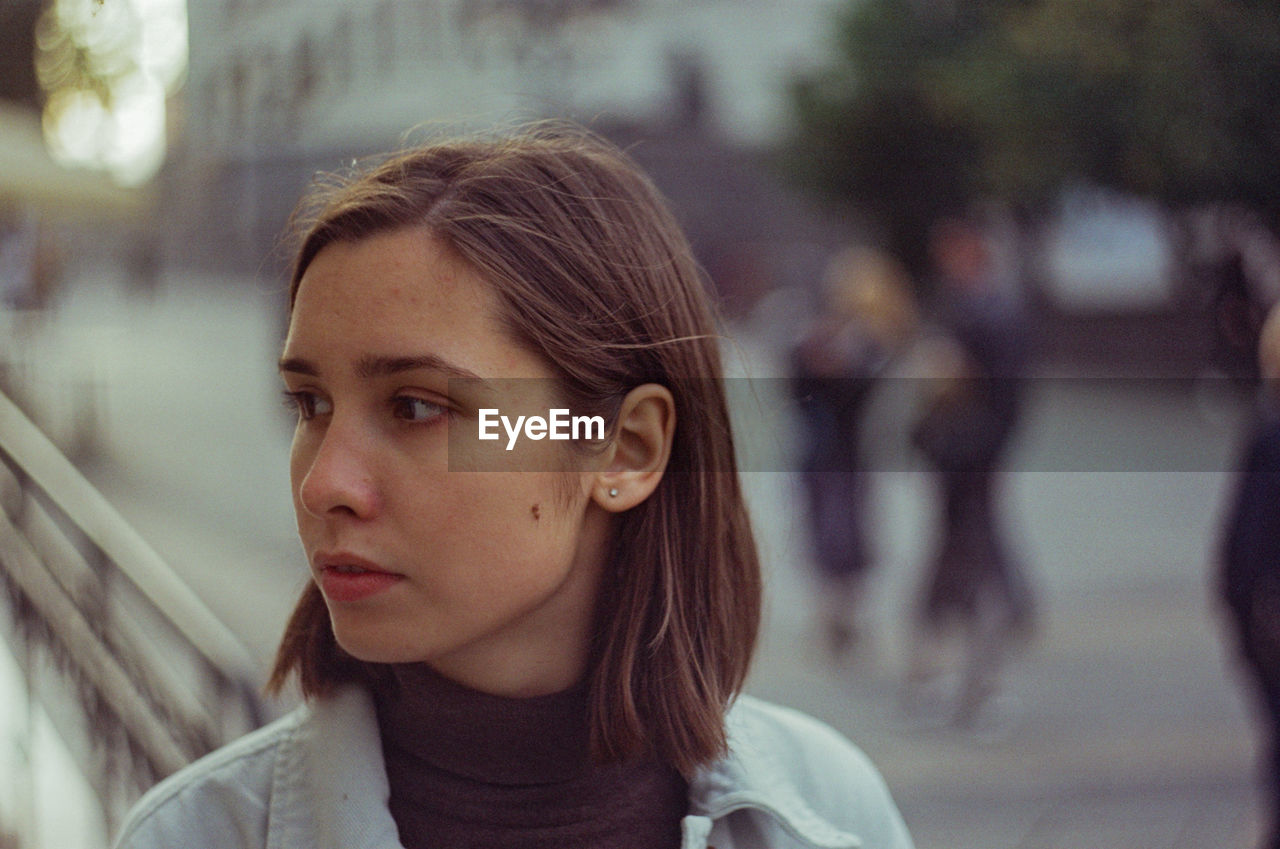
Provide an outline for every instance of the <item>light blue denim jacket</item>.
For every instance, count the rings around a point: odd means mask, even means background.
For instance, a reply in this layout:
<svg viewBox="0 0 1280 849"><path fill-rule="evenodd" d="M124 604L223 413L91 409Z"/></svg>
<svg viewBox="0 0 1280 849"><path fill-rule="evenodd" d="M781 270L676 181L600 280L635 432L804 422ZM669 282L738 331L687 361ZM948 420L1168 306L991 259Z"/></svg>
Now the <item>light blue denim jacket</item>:
<svg viewBox="0 0 1280 849"><path fill-rule="evenodd" d="M352 688L312 703L200 760L155 786L135 807L122 828L116 849L400 849L397 830L388 808L389 791L372 700L364 689ZM815 849L912 849L911 839L881 777L865 756L833 729L797 712L742 695L727 714L730 753L695 776L690 783L690 813L684 818L682 849Z"/></svg>

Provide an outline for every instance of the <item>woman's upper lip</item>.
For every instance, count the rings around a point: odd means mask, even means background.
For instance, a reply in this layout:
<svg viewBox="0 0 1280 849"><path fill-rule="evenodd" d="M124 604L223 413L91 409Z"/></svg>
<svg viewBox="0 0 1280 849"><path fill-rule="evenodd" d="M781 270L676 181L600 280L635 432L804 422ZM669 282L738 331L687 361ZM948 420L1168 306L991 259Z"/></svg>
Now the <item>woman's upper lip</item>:
<svg viewBox="0 0 1280 849"><path fill-rule="evenodd" d="M313 559L313 563L318 571L343 567L352 567L365 571L389 574L398 574L362 557L346 552L318 552Z"/></svg>

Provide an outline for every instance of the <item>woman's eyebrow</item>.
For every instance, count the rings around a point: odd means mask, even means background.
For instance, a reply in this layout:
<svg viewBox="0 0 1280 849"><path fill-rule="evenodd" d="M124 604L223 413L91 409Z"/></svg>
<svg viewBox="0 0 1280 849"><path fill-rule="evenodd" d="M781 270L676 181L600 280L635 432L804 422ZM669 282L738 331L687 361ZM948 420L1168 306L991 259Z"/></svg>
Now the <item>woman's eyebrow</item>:
<svg viewBox="0 0 1280 849"><path fill-rule="evenodd" d="M469 370L451 363L433 354L406 356L364 355L356 363L356 373L359 377L367 379L390 376L410 371L427 370L440 372L450 377L477 380L482 380L479 375Z"/></svg>
<svg viewBox="0 0 1280 849"><path fill-rule="evenodd" d="M278 371L281 373L294 373L309 376L317 376L319 372L318 368L308 361L301 358L293 357L281 358L278 364Z"/></svg>
<svg viewBox="0 0 1280 849"><path fill-rule="evenodd" d="M356 361L355 372L360 378L367 379L390 376L410 371L427 370L440 372L450 377L481 381L482 379L478 374L432 354L401 356L368 354L361 357ZM279 361L278 368L281 373L292 373L310 376L319 376L319 369L315 364L303 358L287 357Z"/></svg>

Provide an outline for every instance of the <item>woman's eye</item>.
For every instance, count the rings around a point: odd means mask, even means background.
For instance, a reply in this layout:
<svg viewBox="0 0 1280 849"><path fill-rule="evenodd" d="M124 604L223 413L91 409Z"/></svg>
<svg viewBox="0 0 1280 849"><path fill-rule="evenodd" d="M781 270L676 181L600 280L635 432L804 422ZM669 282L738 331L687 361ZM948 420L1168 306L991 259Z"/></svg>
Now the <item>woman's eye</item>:
<svg viewBox="0 0 1280 849"><path fill-rule="evenodd" d="M413 396L397 396L392 402L394 415L400 419L411 422L426 422L448 411L442 406Z"/></svg>
<svg viewBox="0 0 1280 849"><path fill-rule="evenodd" d="M300 420L304 421L312 419L316 416L327 414L331 409L330 403L313 392L299 391L285 391L284 396L285 406L295 412Z"/></svg>

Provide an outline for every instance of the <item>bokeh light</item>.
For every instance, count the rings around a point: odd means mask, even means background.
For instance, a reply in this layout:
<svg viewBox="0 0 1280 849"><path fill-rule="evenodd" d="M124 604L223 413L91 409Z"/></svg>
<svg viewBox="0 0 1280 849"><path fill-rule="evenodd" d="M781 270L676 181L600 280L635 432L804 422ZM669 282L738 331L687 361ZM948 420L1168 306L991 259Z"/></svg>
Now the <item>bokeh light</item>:
<svg viewBox="0 0 1280 849"><path fill-rule="evenodd" d="M186 74L188 49L186 0L56 0L38 23L36 73L47 98L43 118L45 139L52 155L66 165L106 171L121 185L137 186L152 178L163 163L167 143L166 124L167 98L181 86Z"/></svg>

